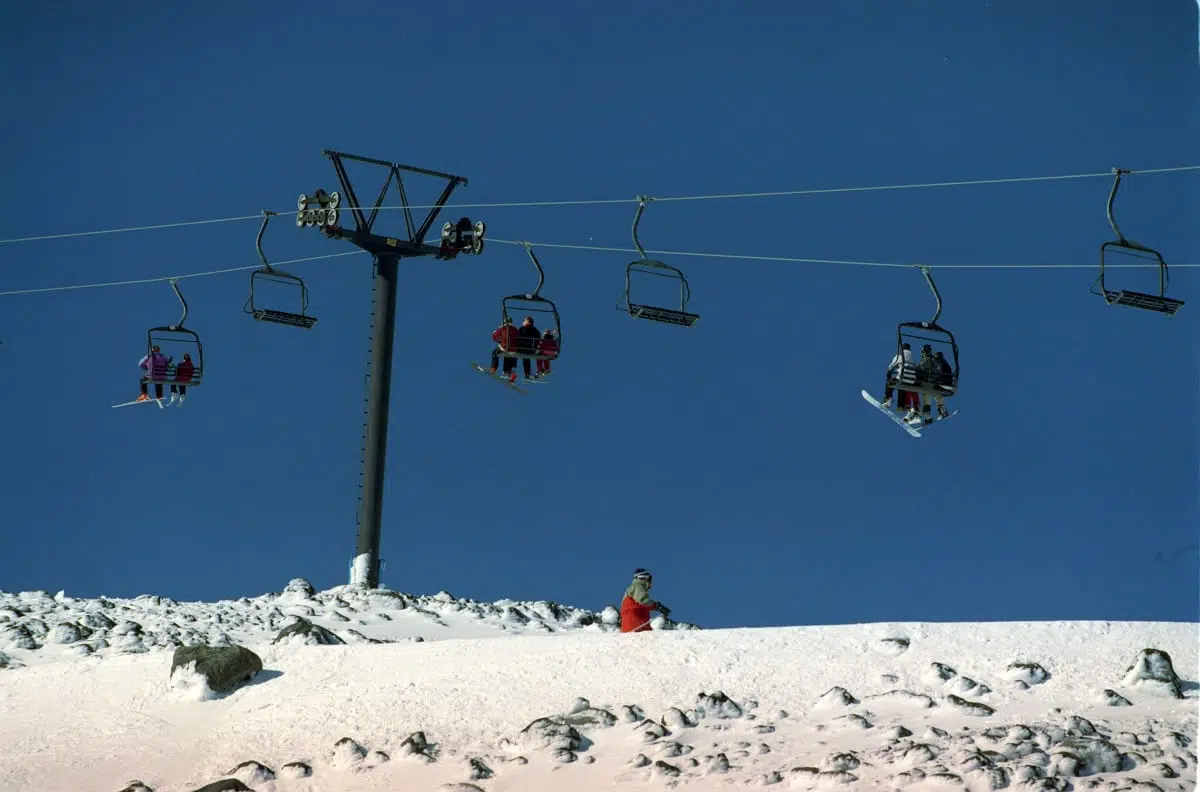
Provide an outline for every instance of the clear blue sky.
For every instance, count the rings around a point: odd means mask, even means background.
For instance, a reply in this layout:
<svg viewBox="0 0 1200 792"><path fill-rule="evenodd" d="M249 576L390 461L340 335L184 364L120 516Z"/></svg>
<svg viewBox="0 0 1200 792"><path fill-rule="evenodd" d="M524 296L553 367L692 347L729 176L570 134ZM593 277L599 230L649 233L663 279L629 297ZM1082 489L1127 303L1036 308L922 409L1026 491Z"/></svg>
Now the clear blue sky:
<svg viewBox="0 0 1200 792"><path fill-rule="evenodd" d="M709 626L815 624L882 620L1197 619L1197 343L1200 273L1175 269L1171 292L1190 301L1175 318L1107 305L1088 291L1095 269L934 270L963 356L959 416L915 441L863 403L859 389L879 390L899 321L927 318L932 300L916 270L672 257L689 275L700 323L692 331L634 320L614 310L630 254L541 249L546 291L563 312L564 350L553 381L520 398L467 367L487 354L502 296L533 286L522 248L495 243L480 258L403 263L383 537L384 584L402 591L558 601L597 608L617 601L635 566L649 567L675 616ZM655 7L527 2L519 5L301 4L140 5L136 13L71 2L69 13L32 3L8 9L0 41L6 123L0 129L0 167L8 194L2 238L294 210L297 194L337 186L326 147L467 175L453 202L544 201L728 193L1099 172L1200 164L1196 2L773 2ZM324 587L345 583L354 550L363 372L369 336L370 259L358 256L301 264L320 323L310 332L256 323L243 313L248 272L181 281L205 345L208 379L181 410L109 407L135 396L146 328L176 320L179 307L166 283L1 297L0 589L215 600L278 590L294 575ZM1110 178L1055 182L651 205L641 228L647 248L925 264L1096 263ZM256 264L254 221L0 245L0 291L171 275ZM1200 264L1199 172L1130 177L1118 201L1123 230L1178 263ZM466 210L498 238L628 247L633 203L598 206ZM350 250L283 215L264 241L276 260ZM427 203L442 184L418 179L409 197ZM1113 279L1152 289L1150 273L1124 270Z"/></svg>

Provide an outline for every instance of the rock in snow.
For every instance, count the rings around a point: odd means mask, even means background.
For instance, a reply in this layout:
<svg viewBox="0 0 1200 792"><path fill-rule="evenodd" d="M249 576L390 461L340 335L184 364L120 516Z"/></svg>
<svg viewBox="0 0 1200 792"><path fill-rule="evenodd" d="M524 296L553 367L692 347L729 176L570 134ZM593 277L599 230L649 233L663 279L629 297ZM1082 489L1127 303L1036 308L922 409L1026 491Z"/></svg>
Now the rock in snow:
<svg viewBox="0 0 1200 792"><path fill-rule="evenodd" d="M261 658L249 649L239 646L181 646L175 650L172 659L170 673L173 677L177 669L186 668L204 677L209 689L217 693L228 693L241 683L249 680L263 668Z"/></svg>

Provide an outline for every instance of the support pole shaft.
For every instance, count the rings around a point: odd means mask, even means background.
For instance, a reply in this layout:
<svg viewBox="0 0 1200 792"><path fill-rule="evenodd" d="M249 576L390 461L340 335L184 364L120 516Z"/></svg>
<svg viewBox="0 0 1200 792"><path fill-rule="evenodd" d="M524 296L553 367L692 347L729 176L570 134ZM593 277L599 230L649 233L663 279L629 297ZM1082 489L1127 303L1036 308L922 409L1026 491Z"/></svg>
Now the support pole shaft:
<svg viewBox="0 0 1200 792"><path fill-rule="evenodd" d="M372 589L379 587L381 529L390 399L390 391L395 322L398 275L400 256L391 254L376 254L375 259L375 285L372 317L373 327L370 358L370 379L368 384L365 447L363 453L362 491L357 540L357 553L351 575L351 584Z"/></svg>

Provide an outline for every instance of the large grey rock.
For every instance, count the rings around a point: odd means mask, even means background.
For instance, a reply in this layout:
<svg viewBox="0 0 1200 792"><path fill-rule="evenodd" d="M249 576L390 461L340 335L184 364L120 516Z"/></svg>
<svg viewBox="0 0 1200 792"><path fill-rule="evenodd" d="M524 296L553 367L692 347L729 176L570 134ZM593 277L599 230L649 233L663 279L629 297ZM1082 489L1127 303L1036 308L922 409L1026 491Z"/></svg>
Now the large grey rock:
<svg viewBox="0 0 1200 792"><path fill-rule="evenodd" d="M236 778L226 778L210 783L191 792L255 792L252 788L246 786L243 782Z"/></svg>
<svg viewBox="0 0 1200 792"><path fill-rule="evenodd" d="M274 639L272 643L294 643L310 645L334 645L346 643L341 638L331 631L302 617L296 617L296 621L281 630Z"/></svg>
<svg viewBox="0 0 1200 792"><path fill-rule="evenodd" d="M175 649L172 660L171 675L179 668L195 662L195 671L205 677L210 689L218 693L228 693L238 685L250 679L263 668L261 659L252 651L240 646L200 646L180 646Z"/></svg>
<svg viewBox="0 0 1200 792"><path fill-rule="evenodd" d="M1152 648L1142 649L1135 661L1126 671L1124 685L1155 688L1176 699L1184 698L1181 688L1181 682L1175 671L1169 654L1165 651Z"/></svg>

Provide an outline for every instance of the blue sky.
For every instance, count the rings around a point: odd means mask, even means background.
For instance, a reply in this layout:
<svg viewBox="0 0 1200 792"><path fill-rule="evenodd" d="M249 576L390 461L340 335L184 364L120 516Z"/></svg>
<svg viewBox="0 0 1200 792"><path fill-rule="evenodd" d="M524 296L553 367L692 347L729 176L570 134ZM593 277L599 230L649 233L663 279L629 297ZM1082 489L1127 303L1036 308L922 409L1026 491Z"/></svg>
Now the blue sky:
<svg viewBox="0 0 1200 792"><path fill-rule="evenodd" d="M1080 269L934 269L963 359L957 417L914 441L861 401L859 389L879 390L899 321L927 318L932 300L917 270L670 256L688 274L700 323L691 331L632 319L614 309L631 253L538 249L563 323L563 353L553 381L522 399L467 367L487 354L503 296L532 287L534 274L521 247L492 243L480 258L402 263L382 551L385 585L409 592L556 600L595 608L617 601L635 566L649 567L676 617L712 627L906 620L1197 619L1197 269L1174 269L1170 293L1190 301L1175 318L1107 305L1091 294L1111 178L650 205L640 229L647 248L930 265L1081 264ZM293 210L298 193L337 187L326 147L466 175L451 204L681 196L1071 174L1200 164L1195 2L1094 2L763 3L644 7L530 2L518 13L493 2L421 7L366 1L344 11L266 1L223 11L172 4L121 14L74 2L68 14L32 4L6 11L0 62L19 78L0 86L11 120L0 129L0 165L9 193L2 239ZM294 575L324 587L345 583L354 549L363 371L369 339L370 261L364 254L300 264L319 323L311 332L256 323L243 313L249 272L180 281L205 347L207 380L180 410L109 407L134 396L146 329L179 317L167 283L0 297L4 496L0 501L0 589L215 600L278 590ZM172 229L0 244L0 291L145 278L255 265L255 219ZM1198 264L1200 171L1129 177L1117 204L1123 231L1177 263ZM634 204L447 210L487 220L492 238L628 248ZM264 240L275 261L350 250L283 215ZM412 180L409 199L429 203L442 183ZM1123 270L1118 283L1150 290L1151 273Z"/></svg>

